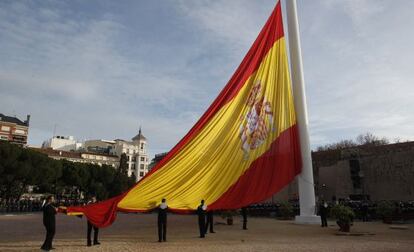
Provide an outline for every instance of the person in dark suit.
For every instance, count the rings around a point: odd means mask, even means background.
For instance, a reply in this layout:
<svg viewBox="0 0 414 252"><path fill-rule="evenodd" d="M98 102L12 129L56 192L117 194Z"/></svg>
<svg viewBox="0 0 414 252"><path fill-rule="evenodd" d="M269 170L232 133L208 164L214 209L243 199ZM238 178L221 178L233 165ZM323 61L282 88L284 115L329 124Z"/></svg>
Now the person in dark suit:
<svg viewBox="0 0 414 252"><path fill-rule="evenodd" d="M93 228L94 232L94 236L93 245L98 245L100 244L98 240L99 228L95 226L88 220L87 221L87 246L92 246L91 236L92 230ZM96 198L94 195L89 202L88 203L88 204L92 204L97 202Z"/></svg>
<svg viewBox="0 0 414 252"><path fill-rule="evenodd" d="M167 216L168 206L166 203L166 199L163 198L158 208L158 234L159 240L157 241L162 242L162 241L166 242L166 238L167 222Z"/></svg>
<svg viewBox="0 0 414 252"><path fill-rule="evenodd" d="M241 211L243 219L243 230L247 230L247 209L248 208L245 207L241 208Z"/></svg>
<svg viewBox="0 0 414 252"><path fill-rule="evenodd" d="M320 203L319 208L319 212L321 219L321 226L323 227L327 227L327 221L328 209L328 205L326 201L324 200Z"/></svg>
<svg viewBox="0 0 414 252"><path fill-rule="evenodd" d="M43 225L45 226L46 232L46 237L44 242L42 246L41 247L42 250L47 251L53 249L52 244L55 233L55 229L56 225L55 216L57 212L57 209L52 205L54 202L54 197L52 196L48 196L43 206Z"/></svg>
<svg viewBox="0 0 414 252"><path fill-rule="evenodd" d="M215 233L214 230L213 225L214 227L213 220L213 211L207 211L206 217L206 221L205 232L206 233L208 232L208 228L210 233Z"/></svg>
<svg viewBox="0 0 414 252"><path fill-rule="evenodd" d="M200 238L205 238L205 232L206 228L205 224L206 216L206 212L207 208L205 204L204 205L204 200L201 200L201 204L199 205L197 209L198 221L200 236Z"/></svg>

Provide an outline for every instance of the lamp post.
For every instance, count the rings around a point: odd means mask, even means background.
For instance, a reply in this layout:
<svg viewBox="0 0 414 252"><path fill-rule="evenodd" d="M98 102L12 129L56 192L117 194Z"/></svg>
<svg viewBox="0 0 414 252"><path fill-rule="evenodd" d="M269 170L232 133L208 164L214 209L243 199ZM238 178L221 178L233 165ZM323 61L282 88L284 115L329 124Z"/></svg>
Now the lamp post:
<svg viewBox="0 0 414 252"><path fill-rule="evenodd" d="M325 200L326 200L326 191L327 187L325 183L323 183L322 186L322 191L321 189L322 193L321 198Z"/></svg>
<svg viewBox="0 0 414 252"><path fill-rule="evenodd" d="M365 188L364 184L365 180L364 182L364 176L365 176L363 171L361 169L358 174L360 179L360 183L361 187L362 195L363 200L366 200L365 190L364 186Z"/></svg>

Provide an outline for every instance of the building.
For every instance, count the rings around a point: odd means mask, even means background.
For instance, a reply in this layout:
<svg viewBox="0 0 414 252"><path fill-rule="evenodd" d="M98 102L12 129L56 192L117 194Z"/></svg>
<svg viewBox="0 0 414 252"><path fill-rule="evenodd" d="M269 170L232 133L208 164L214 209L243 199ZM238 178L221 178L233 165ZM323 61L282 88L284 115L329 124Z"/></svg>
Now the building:
<svg viewBox="0 0 414 252"><path fill-rule="evenodd" d="M362 146L340 150L316 152L313 155L313 166L315 177L315 192L320 198L333 199L331 198L360 200L366 198L376 201L379 200L391 200L410 201L414 200L414 142L406 142L404 143L399 143L376 146Z"/></svg>
<svg viewBox="0 0 414 252"><path fill-rule="evenodd" d="M141 129L139 129L139 133L134 137L133 136L132 141L127 141L120 139L113 140L115 143L111 153L120 157L122 154L126 154L128 167L127 171L129 176L135 175L137 181L144 177L149 171L149 160L147 150L147 139L143 135Z"/></svg>
<svg viewBox="0 0 414 252"><path fill-rule="evenodd" d="M105 153L115 155L120 158L122 154L126 154L128 167L127 172L128 176L135 175L137 182L149 172L149 160L147 150L147 139L143 135L141 129L139 129L139 133L129 141L118 139L112 141L108 140L89 140L85 141L84 146L84 150L95 153Z"/></svg>
<svg viewBox="0 0 414 252"><path fill-rule="evenodd" d="M43 148L50 148L54 150L71 151L76 151L80 150L83 146L83 144L79 142L76 141L73 136L66 136L68 137L62 136L53 136L53 137L43 142L42 147Z"/></svg>
<svg viewBox="0 0 414 252"><path fill-rule="evenodd" d="M150 171L168 154L168 152L164 152L164 153L155 154L155 157L152 159L148 169Z"/></svg>
<svg viewBox="0 0 414 252"><path fill-rule="evenodd" d="M88 163L95 164L100 166L105 165L111 166L115 168L119 166L119 160L118 156L109 154L98 153L88 152L78 152L58 150L54 150L50 148L31 148L31 149L45 154L49 157L58 160L65 159L72 162L84 163Z"/></svg>
<svg viewBox="0 0 414 252"><path fill-rule="evenodd" d="M25 121L21 121L21 120L15 117L7 116L3 114L0 113L0 140L7 141L24 146L26 146L28 137L29 129L30 115L27 115L27 119Z"/></svg>
<svg viewBox="0 0 414 252"><path fill-rule="evenodd" d="M314 175L315 193L317 198L326 200L341 199L361 200L366 198L374 201L383 200L414 201L414 142L406 142L376 146L360 146L338 150L321 151L312 153L312 158ZM298 199L297 181L295 180L272 198L276 201L279 200Z"/></svg>
<svg viewBox="0 0 414 252"><path fill-rule="evenodd" d="M102 140L86 140L84 143L84 148L86 151L93 152L102 153L106 153L111 154L109 153L114 153L114 149L116 142L111 140L106 140L100 139Z"/></svg>

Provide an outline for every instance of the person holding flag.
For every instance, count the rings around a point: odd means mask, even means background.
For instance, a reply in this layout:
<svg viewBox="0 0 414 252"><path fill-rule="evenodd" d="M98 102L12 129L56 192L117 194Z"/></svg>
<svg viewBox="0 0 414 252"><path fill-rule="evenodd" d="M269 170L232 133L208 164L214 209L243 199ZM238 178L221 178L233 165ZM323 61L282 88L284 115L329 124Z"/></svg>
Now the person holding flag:
<svg viewBox="0 0 414 252"><path fill-rule="evenodd" d="M94 225L88 220L87 223L87 245L88 247L92 246L91 236L92 230L93 228L94 232L94 236L93 245L98 245L100 244L98 240L98 238L99 228ZM93 204L97 202L96 198L94 195L88 203L89 204Z"/></svg>
<svg viewBox="0 0 414 252"><path fill-rule="evenodd" d="M206 223L206 214L207 206L203 203L205 202L204 199L203 199L197 209L198 221L200 236L200 238L205 238L206 228L205 221Z"/></svg>
<svg viewBox="0 0 414 252"><path fill-rule="evenodd" d="M46 199L43 205L43 223L45 227L46 231L46 235L45 240L42 246L41 247L42 250L47 251L54 249L52 246L53 239L55 234L56 226L55 216L57 212L57 210L53 205L54 201L54 197L50 195Z"/></svg>
<svg viewBox="0 0 414 252"><path fill-rule="evenodd" d="M158 242L162 242L162 241L166 242L166 238L167 222L167 215L168 205L166 204L166 200L167 199L163 198L158 208L158 235L159 239Z"/></svg>

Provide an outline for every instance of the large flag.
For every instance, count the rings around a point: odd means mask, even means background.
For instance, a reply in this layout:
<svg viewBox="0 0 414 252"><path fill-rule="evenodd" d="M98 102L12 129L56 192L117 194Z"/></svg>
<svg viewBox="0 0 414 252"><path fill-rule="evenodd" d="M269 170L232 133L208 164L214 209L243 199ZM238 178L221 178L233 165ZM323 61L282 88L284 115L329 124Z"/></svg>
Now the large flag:
<svg viewBox="0 0 414 252"><path fill-rule="evenodd" d="M127 192L112 199L83 207L68 207L68 214L84 213L95 226L103 227L113 223L117 211L132 212L146 212L157 207L162 198L166 198L170 209L177 212L190 212L196 209L201 200L205 200L209 210L226 209L236 209L265 200L288 184L301 170L301 159L297 125L292 95L285 40L282 20L281 5L279 1L267 22L235 73L216 99L195 125L156 167Z"/></svg>

